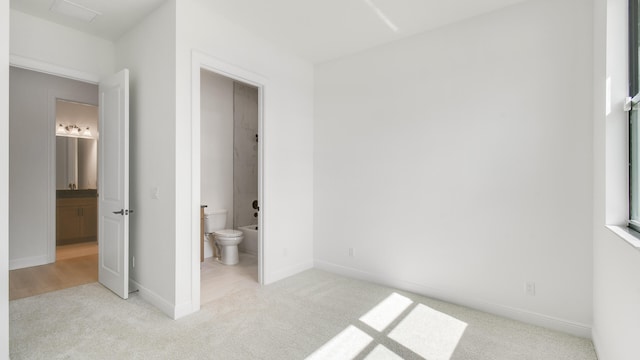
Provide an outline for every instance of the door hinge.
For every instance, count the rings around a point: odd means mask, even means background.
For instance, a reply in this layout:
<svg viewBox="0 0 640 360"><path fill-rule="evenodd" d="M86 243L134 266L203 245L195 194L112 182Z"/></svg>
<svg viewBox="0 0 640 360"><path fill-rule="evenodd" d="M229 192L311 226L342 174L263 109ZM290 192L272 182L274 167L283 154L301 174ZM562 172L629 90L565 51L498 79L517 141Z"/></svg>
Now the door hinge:
<svg viewBox="0 0 640 360"><path fill-rule="evenodd" d="M627 112L633 110L636 105L640 102L640 93L638 94L637 94L633 97L626 97L624 101L623 108L624 111Z"/></svg>

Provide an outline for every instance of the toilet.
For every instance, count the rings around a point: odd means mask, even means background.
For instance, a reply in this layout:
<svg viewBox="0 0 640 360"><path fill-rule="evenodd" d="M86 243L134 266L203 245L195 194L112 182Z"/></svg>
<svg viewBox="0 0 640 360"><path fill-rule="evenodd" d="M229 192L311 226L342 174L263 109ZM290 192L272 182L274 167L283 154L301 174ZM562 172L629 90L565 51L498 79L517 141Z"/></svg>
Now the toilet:
<svg viewBox="0 0 640 360"><path fill-rule="evenodd" d="M244 238L242 231L230 229L225 229L228 211L224 208L219 210L214 210L209 212L205 212L205 233L210 240L212 244L217 244L221 250L221 262L226 265L233 265L237 264L239 260L238 251L238 245Z"/></svg>

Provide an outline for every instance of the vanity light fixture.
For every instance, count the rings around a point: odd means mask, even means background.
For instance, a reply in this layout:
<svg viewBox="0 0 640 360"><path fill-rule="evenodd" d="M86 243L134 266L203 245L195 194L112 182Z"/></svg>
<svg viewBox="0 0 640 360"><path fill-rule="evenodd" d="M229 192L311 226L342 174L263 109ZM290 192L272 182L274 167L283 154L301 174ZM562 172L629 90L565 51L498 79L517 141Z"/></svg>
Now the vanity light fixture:
<svg viewBox="0 0 640 360"><path fill-rule="evenodd" d="M80 128L76 125L67 125L65 128L67 134L76 136L80 135Z"/></svg>
<svg viewBox="0 0 640 360"><path fill-rule="evenodd" d="M56 135L59 136L75 137L86 138L95 138L88 125L84 130L77 125L69 125L59 124L56 130Z"/></svg>

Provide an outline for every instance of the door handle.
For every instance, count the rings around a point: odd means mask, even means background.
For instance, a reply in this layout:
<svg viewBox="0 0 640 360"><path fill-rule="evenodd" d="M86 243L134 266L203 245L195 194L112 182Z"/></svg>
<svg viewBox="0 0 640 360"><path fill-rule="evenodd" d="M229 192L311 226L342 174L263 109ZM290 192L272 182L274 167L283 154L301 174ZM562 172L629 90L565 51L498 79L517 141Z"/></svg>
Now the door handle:
<svg viewBox="0 0 640 360"><path fill-rule="evenodd" d="M119 210L121 211L113 211L114 214L117 214L124 215L125 211L124 213L124 209Z"/></svg>

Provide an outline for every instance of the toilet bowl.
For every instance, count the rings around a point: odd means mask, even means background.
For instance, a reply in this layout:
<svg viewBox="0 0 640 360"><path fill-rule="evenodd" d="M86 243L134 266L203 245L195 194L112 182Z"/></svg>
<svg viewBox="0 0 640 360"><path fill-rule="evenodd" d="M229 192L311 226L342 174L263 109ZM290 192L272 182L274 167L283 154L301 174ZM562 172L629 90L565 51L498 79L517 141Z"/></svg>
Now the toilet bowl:
<svg viewBox="0 0 640 360"><path fill-rule="evenodd" d="M214 236L216 243L220 246L221 252L221 262L226 265L236 265L239 261L238 248L238 244L244 239L244 235L242 231L236 230L225 229L223 230L215 231Z"/></svg>
<svg viewBox="0 0 640 360"><path fill-rule="evenodd" d="M229 229L225 229L227 216L227 209L221 209L219 210L214 210L209 212L205 212L205 232L208 238L214 240L221 250L221 262L226 265L233 265L237 264L239 260L238 251L238 245L244 238L242 231Z"/></svg>

